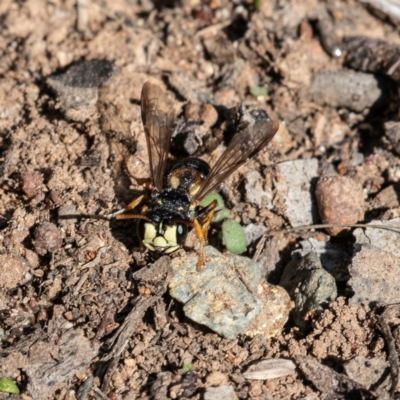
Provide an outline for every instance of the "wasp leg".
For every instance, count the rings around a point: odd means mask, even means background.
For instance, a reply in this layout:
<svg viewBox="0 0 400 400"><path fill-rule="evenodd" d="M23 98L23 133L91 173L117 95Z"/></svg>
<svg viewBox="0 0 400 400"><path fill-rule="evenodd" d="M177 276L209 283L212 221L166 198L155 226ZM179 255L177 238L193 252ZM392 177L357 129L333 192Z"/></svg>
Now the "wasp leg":
<svg viewBox="0 0 400 400"><path fill-rule="evenodd" d="M126 207L113 213L108 214L105 216L109 219L112 219L121 214L132 209L133 209L140 204L144 197L144 195L140 195L126 206Z"/></svg>
<svg viewBox="0 0 400 400"><path fill-rule="evenodd" d="M206 208L206 215L200 221L203 231L204 240L207 241L208 237L208 233L215 211L216 207L218 206L218 202L215 200L209 204Z"/></svg>
<svg viewBox="0 0 400 400"><path fill-rule="evenodd" d="M204 263L204 245L207 241L209 228L217 206L218 204L216 200L215 200L206 207L206 215L200 221L200 222L196 219L193 220L196 235L200 242L200 247L198 253L197 271L201 271L202 266Z"/></svg>
<svg viewBox="0 0 400 400"><path fill-rule="evenodd" d="M194 219L192 222L197 237L200 243L200 247L198 251L198 260L196 269L197 271L201 271L202 266L204 263L204 246L205 240L203 228L197 219Z"/></svg>

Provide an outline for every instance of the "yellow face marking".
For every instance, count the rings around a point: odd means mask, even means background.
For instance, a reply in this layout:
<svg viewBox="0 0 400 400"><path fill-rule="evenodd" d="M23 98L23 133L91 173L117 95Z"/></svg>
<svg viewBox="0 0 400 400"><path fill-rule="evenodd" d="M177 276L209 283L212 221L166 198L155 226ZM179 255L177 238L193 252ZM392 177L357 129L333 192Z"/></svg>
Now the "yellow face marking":
<svg viewBox="0 0 400 400"><path fill-rule="evenodd" d="M153 245L156 247L168 247L168 244L164 237L160 236L157 236L153 241Z"/></svg>
<svg viewBox="0 0 400 400"><path fill-rule="evenodd" d="M170 184L172 188L177 189L179 187L180 183L180 179L176 176L172 176L170 179Z"/></svg>
<svg viewBox="0 0 400 400"><path fill-rule="evenodd" d="M149 250L154 251L155 251L155 248L150 244L143 241L143 243Z"/></svg>
<svg viewBox="0 0 400 400"><path fill-rule="evenodd" d="M176 225L168 226L167 224L166 229L164 235L164 237L167 241L170 246L176 246L177 242L177 229Z"/></svg>
<svg viewBox="0 0 400 400"><path fill-rule="evenodd" d="M145 223L144 238L143 242L145 245L148 244L152 244L154 239L157 235L156 227L153 224L149 223Z"/></svg>
<svg viewBox="0 0 400 400"><path fill-rule="evenodd" d="M170 247L164 251L165 254L169 254L179 249L180 247L179 245L175 245L177 246Z"/></svg>

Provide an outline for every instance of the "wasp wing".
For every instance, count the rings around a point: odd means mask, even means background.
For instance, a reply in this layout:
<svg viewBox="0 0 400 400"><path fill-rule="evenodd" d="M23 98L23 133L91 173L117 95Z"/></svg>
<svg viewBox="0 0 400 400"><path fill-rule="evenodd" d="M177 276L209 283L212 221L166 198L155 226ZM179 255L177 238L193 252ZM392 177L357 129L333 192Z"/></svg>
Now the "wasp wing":
<svg viewBox="0 0 400 400"><path fill-rule="evenodd" d="M141 112L148 150L151 175L153 186L158 190L162 189L165 169L169 150L172 131L174 120L174 112L166 93L157 85L147 81L142 88L141 99Z"/></svg>
<svg viewBox="0 0 400 400"><path fill-rule="evenodd" d="M237 131L229 144L227 148L212 168L209 174L203 183L199 191L196 195L196 199L199 200L212 191L217 189L222 184L224 180L243 164L254 156L265 146L270 142L276 133L279 127L279 122L271 120L264 112L265 117L259 120L250 118L241 118L244 122L239 123L237 127ZM241 117L243 117L243 106L238 107ZM246 114L251 117L249 113Z"/></svg>

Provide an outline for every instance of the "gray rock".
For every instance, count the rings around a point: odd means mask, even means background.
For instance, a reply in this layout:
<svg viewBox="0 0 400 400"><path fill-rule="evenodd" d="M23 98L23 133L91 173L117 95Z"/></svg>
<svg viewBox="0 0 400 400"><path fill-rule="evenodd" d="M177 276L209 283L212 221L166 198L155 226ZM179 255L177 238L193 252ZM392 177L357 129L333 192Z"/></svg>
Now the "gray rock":
<svg viewBox="0 0 400 400"><path fill-rule="evenodd" d="M247 243L248 245L254 242L262 236L267 230L266 226L260 225L256 225L252 223L247 225L244 229L245 234Z"/></svg>
<svg viewBox="0 0 400 400"><path fill-rule="evenodd" d="M98 89L99 85L108 80L112 75L114 71L114 66L110 61L99 59L93 59L71 67L66 73L49 77L46 82L49 87L56 93L58 102L57 106L64 114L70 120L83 122L93 116L97 112L96 104L98 97Z"/></svg>
<svg viewBox="0 0 400 400"><path fill-rule="evenodd" d="M398 257L392 253L380 249L372 245L364 244L355 255L349 268L350 276L349 284L355 293L349 302L353 304L368 304L371 302L377 302L381 301L389 304L400 302L400 261Z"/></svg>
<svg viewBox="0 0 400 400"><path fill-rule="evenodd" d="M365 229L361 228L354 230L353 234L356 239L356 243L361 244L371 244L375 247L384 251L392 254L397 257L400 257L400 237L399 232L400 222L400 218L396 218L394 219L385 221L375 220L371 221L370 225L379 225L387 227L389 226L393 226L393 230L370 228Z"/></svg>
<svg viewBox="0 0 400 400"><path fill-rule="evenodd" d="M245 187L246 195L246 202L255 204L259 207L263 206L265 203L265 207L270 210L273 209L272 200L273 199L272 188L267 188L270 190L264 190L263 185L263 179L261 175L258 171L250 171L246 176L246 182Z"/></svg>
<svg viewBox="0 0 400 400"><path fill-rule="evenodd" d="M261 302L255 294L261 278L261 265L247 258L228 253L223 255L211 246L205 246L205 264L200 272L196 271L196 266L198 257L196 253L173 259L172 264L174 275L169 285L170 293L172 297L184 304L185 315L194 321L207 326L215 332L226 338L233 339L246 328L251 321L258 315L261 309Z"/></svg>
<svg viewBox="0 0 400 400"><path fill-rule="evenodd" d="M394 231L373 228L361 229L356 229L353 233L356 239L356 250L349 269L350 277L349 283L355 294L349 301L354 304L367 304L371 302L382 301L388 303L396 303L400 301L400 277L398 273L400 266L399 255L400 257L400 236L398 233L400 222L400 218L396 218L388 221L372 221L371 225L394 226Z"/></svg>
<svg viewBox="0 0 400 400"><path fill-rule="evenodd" d="M307 314L312 313L314 314L322 311L324 306L335 299L337 295L337 290L335 280L330 274L323 269L319 258L316 253L312 252L303 257L301 260L293 260L286 266L281 279L280 285L288 291L292 300L294 301L295 305L291 315L296 325L303 329L307 327L305 320Z"/></svg>
<svg viewBox="0 0 400 400"><path fill-rule="evenodd" d="M318 176L318 161L315 159L299 160L289 161L278 164L279 168L279 177L274 182L277 192L283 200L286 208L284 214L291 224L293 226L309 225L316 221L318 216L315 199L313 195L312 181Z"/></svg>
<svg viewBox="0 0 400 400"><path fill-rule="evenodd" d="M352 71L342 71L340 72L318 73L313 76L312 82L306 90L308 99L316 103L322 105L328 105L335 108L344 107L359 112L370 109L373 105L375 107L379 106L383 107L390 97L387 79L372 74Z"/></svg>

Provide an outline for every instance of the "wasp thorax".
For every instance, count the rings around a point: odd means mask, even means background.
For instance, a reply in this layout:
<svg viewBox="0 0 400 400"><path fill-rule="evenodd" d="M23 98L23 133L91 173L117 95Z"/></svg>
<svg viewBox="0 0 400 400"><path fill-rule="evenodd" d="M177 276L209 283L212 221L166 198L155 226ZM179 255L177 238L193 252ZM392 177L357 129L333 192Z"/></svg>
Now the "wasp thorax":
<svg viewBox="0 0 400 400"><path fill-rule="evenodd" d="M186 226L182 224L172 224L160 223L156 224L151 222L143 222L140 230L139 231L143 244L152 251L162 252L168 254L177 250L180 246L186 236L187 230Z"/></svg>

